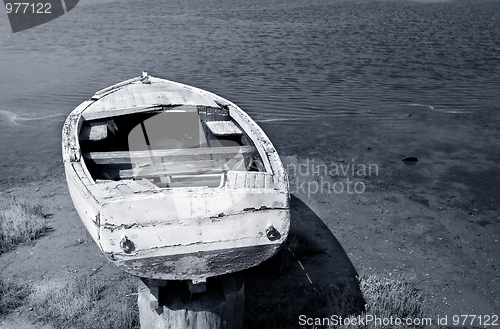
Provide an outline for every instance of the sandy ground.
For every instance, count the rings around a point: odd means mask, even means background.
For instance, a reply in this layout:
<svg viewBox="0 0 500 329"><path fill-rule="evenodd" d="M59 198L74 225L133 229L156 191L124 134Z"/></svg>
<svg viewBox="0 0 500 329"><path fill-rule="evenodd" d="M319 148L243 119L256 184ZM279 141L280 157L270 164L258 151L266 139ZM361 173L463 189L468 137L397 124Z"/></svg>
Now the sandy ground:
<svg viewBox="0 0 500 329"><path fill-rule="evenodd" d="M327 249L326 253L301 259L305 270L297 269L289 279L291 285L311 285L305 274L311 279L313 286L327 283L335 276L354 276L358 273L377 274L390 276L401 273L414 275L429 302L430 315L500 314L499 256L500 236L499 203L500 177L499 122L479 115L450 115L447 120L435 121L423 114L414 113L410 116L402 115L397 125L388 121L372 122L330 118L320 123L316 120L299 124L274 122L261 125L274 143L290 173L292 200L292 221L299 225L320 245ZM37 177L3 179L1 189L2 198L14 197L42 204L52 230L31 245L23 245L0 256L0 276L32 284L51 277L94 276L111 284L123 274L102 255L84 229L70 199L62 167L53 166L57 160L51 158L46 167ZM30 310L23 309L0 321L1 328L41 328L26 320L25 314ZM412 166L400 161L408 156L418 157L419 161ZM379 171L358 173L358 169L376 164ZM348 165L355 165L355 173L350 169L344 173ZM359 191L364 187L363 193L354 192L354 182ZM348 192L347 179L352 183ZM341 183L345 191L339 193Z"/></svg>

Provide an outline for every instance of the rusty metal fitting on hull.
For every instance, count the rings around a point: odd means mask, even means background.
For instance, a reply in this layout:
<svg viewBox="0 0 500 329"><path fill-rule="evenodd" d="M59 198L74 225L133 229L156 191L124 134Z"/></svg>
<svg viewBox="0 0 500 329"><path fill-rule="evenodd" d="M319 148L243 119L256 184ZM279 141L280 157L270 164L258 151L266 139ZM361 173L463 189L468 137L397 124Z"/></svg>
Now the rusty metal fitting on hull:
<svg viewBox="0 0 500 329"><path fill-rule="evenodd" d="M269 240L272 241L279 239L281 236L280 234L272 224L266 229L266 234Z"/></svg>
<svg viewBox="0 0 500 329"><path fill-rule="evenodd" d="M130 253L135 250L135 246L133 242L129 239L128 239L126 235L124 235L121 237L120 246L125 253Z"/></svg>

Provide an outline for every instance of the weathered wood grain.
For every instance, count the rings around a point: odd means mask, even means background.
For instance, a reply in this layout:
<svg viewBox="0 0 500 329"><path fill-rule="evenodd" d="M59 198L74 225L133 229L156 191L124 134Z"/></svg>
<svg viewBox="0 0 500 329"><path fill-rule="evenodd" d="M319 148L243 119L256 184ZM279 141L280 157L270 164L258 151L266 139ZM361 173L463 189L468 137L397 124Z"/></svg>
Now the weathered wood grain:
<svg viewBox="0 0 500 329"><path fill-rule="evenodd" d="M96 92L94 95L96 97L106 94L107 94L111 91L119 89L121 87L134 82L140 81L143 77L137 77L130 79L113 85L109 87L107 87Z"/></svg>
<svg viewBox="0 0 500 329"><path fill-rule="evenodd" d="M255 173L255 182L254 187L257 188L265 188L265 173Z"/></svg>
<svg viewBox="0 0 500 329"><path fill-rule="evenodd" d="M196 88L165 80L149 77L149 83L145 84L138 80L130 82L125 82L120 86L116 88L110 87L112 92L105 91L93 98L99 100L85 112L85 119L89 120L127 114L133 108L142 111L149 107L157 105L167 106L178 105L202 105L214 108L219 107L211 95ZM215 116L213 110L211 116Z"/></svg>
<svg viewBox="0 0 500 329"><path fill-rule="evenodd" d="M185 254L179 253L174 255L160 256L145 258L130 257L130 260L122 260L113 261L119 268L133 275L140 276L143 274L147 277L162 278L166 280L184 280L189 279L193 280L241 271L260 264L264 259L268 259L274 255L279 248L279 244L268 244L239 248L227 248L208 251L192 252Z"/></svg>
<svg viewBox="0 0 500 329"><path fill-rule="evenodd" d="M205 292L191 295L185 282L170 282L164 287L154 287L146 280L140 280L138 287L138 298L139 314L141 329L159 329L172 328L195 329L243 329L244 321L244 277L240 274L232 274L219 277L207 280L207 288ZM152 304L158 308L151 308Z"/></svg>
<svg viewBox="0 0 500 329"><path fill-rule="evenodd" d="M222 160L203 160L184 162L175 161L154 163L149 165L138 168L117 170L119 171L115 172L121 180L149 178L174 175L186 175L191 174L191 175L223 173L229 169L223 165L226 163Z"/></svg>
<svg viewBox="0 0 500 329"><path fill-rule="evenodd" d="M249 210L237 214L220 217L215 219L207 218L200 218L196 220L187 220L181 223L175 220L175 215L165 219L163 223L159 222L146 224L136 223L126 226L104 225L100 231L102 248L107 252L113 252L115 257L126 256L119 243L124 234L134 242L135 250L133 254L140 258L151 253L157 255L167 255L179 252L178 247L182 247L183 252L207 251L217 249L232 248L279 243L279 241L270 241L265 234L266 230L271 224L282 234L286 236L287 223L286 222L286 210L270 209L263 210ZM124 205L130 212L134 210ZM102 221L110 221L106 217ZM245 219L249 222L241 222ZM104 212L103 217L108 214Z"/></svg>
<svg viewBox="0 0 500 329"><path fill-rule="evenodd" d="M79 161L80 157L81 157L79 144L78 137L82 121L81 113L93 103L93 101L86 101L81 104L74 110L70 114L66 120L63 126L62 133L62 149L63 161L68 162Z"/></svg>
<svg viewBox="0 0 500 329"><path fill-rule="evenodd" d="M207 126L215 136L221 136L242 135L243 133L240 128L239 128L231 121L213 121L209 122L205 122Z"/></svg>
<svg viewBox="0 0 500 329"><path fill-rule="evenodd" d="M128 163L145 164L153 162L169 161L191 161L211 159L239 157L248 157L256 154L256 148L252 146L230 146L228 147L195 148L183 149L172 149L137 151L94 152L87 152L83 154L83 158L91 160L97 164L113 164Z"/></svg>
<svg viewBox="0 0 500 329"><path fill-rule="evenodd" d="M230 115L247 133L252 140L254 144L258 150L264 164L266 171L273 174L273 168L270 163L267 150L263 147L262 142L264 141L268 141L267 137L264 133L250 117L244 112L234 105L230 105Z"/></svg>
<svg viewBox="0 0 500 329"><path fill-rule="evenodd" d="M270 189L274 189L275 185L274 183L273 176L269 174L267 175L265 175L265 188Z"/></svg>
<svg viewBox="0 0 500 329"><path fill-rule="evenodd" d="M82 181L74 168L74 163L66 162L64 165L69 191L76 209L87 230L99 247L100 247L99 233L100 217L100 204Z"/></svg>
<svg viewBox="0 0 500 329"><path fill-rule="evenodd" d="M106 139L108 130L107 125L106 123L102 123L98 122L100 123L91 123L87 126L82 126L81 130L79 134L79 140L82 141L98 141Z"/></svg>
<svg viewBox="0 0 500 329"><path fill-rule="evenodd" d="M113 117L130 114L135 113L142 113L158 111L158 112L163 110L163 107L160 105L146 105L144 106L136 106L128 107L116 108L111 111L110 110L106 111L86 111L82 116L87 120L96 120L100 119Z"/></svg>
<svg viewBox="0 0 500 329"><path fill-rule="evenodd" d="M140 193L132 193L125 195L121 198L115 198L111 200L100 199L101 225L105 224L114 226L127 225L144 225L153 224L170 225L170 223L181 222L185 224L202 219L213 218L222 218L229 215L243 213L257 209L287 209L288 196L278 190L250 189L208 188L200 187L198 188L182 188L153 190ZM256 216L262 216L264 213L255 213ZM245 176L241 175L244 183Z"/></svg>

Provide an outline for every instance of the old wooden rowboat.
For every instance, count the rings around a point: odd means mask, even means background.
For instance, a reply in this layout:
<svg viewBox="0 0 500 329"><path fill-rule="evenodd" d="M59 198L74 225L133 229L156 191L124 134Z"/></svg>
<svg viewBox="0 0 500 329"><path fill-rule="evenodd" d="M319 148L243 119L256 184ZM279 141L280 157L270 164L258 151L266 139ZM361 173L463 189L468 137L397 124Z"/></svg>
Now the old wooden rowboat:
<svg viewBox="0 0 500 329"><path fill-rule="evenodd" d="M288 179L281 161L273 145L259 126L240 108L226 99L204 90L162 79L151 77L145 73L140 77L128 80L97 92L91 99L81 104L68 116L62 131L62 150L69 191L77 211L90 234L104 254L121 269L135 275L153 279L202 281L208 277L239 271L257 265L272 256L287 237L290 223Z"/></svg>

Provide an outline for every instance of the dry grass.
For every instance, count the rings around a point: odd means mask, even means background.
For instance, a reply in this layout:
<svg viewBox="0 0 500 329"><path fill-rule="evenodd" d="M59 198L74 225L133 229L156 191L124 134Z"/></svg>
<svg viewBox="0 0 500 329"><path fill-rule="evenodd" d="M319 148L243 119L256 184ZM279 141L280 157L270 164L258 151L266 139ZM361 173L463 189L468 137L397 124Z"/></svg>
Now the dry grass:
<svg viewBox="0 0 500 329"><path fill-rule="evenodd" d="M35 320L50 324L57 328L106 329L133 329L138 328L138 312L136 300L137 285L134 279L128 279L121 282L117 290L106 292L109 288L91 278L74 278L70 279L54 279L40 283L29 297L29 305L33 310Z"/></svg>
<svg viewBox="0 0 500 329"><path fill-rule="evenodd" d="M24 285L20 285L10 281L0 278L0 316L6 314L19 307L23 304L23 300L27 297L30 292L29 288Z"/></svg>
<svg viewBox="0 0 500 329"><path fill-rule="evenodd" d="M5 201L0 204L0 253L4 252L12 248L18 244L31 241L39 237L47 228L45 217L42 211L42 206L37 204L36 205L20 202L14 199Z"/></svg>
<svg viewBox="0 0 500 329"><path fill-rule="evenodd" d="M376 275L363 275L360 281L360 288L368 306L366 312L374 314L380 314L380 316L393 316L402 318L407 317L415 318L424 316L425 311L424 302L421 291L417 288L415 279L409 276L403 275L392 277L384 277Z"/></svg>
<svg viewBox="0 0 500 329"><path fill-rule="evenodd" d="M426 310L424 306L426 304L421 292L418 288L415 279L407 275L392 276L388 277L384 276L363 274L359 281L359 286L365 302L365 311L358 315L365 320L367 314L374 318L385 319L395 318L404 319L420 319L425 318ZM374 328L381 329L399 328L403 325L380 325L380 323L371 322L360 325L329 326L332 328L357 328L370 329ZM407 328L413 328L415 327L402 324ZM339 314L333 310L332 314Z"/></svg>

